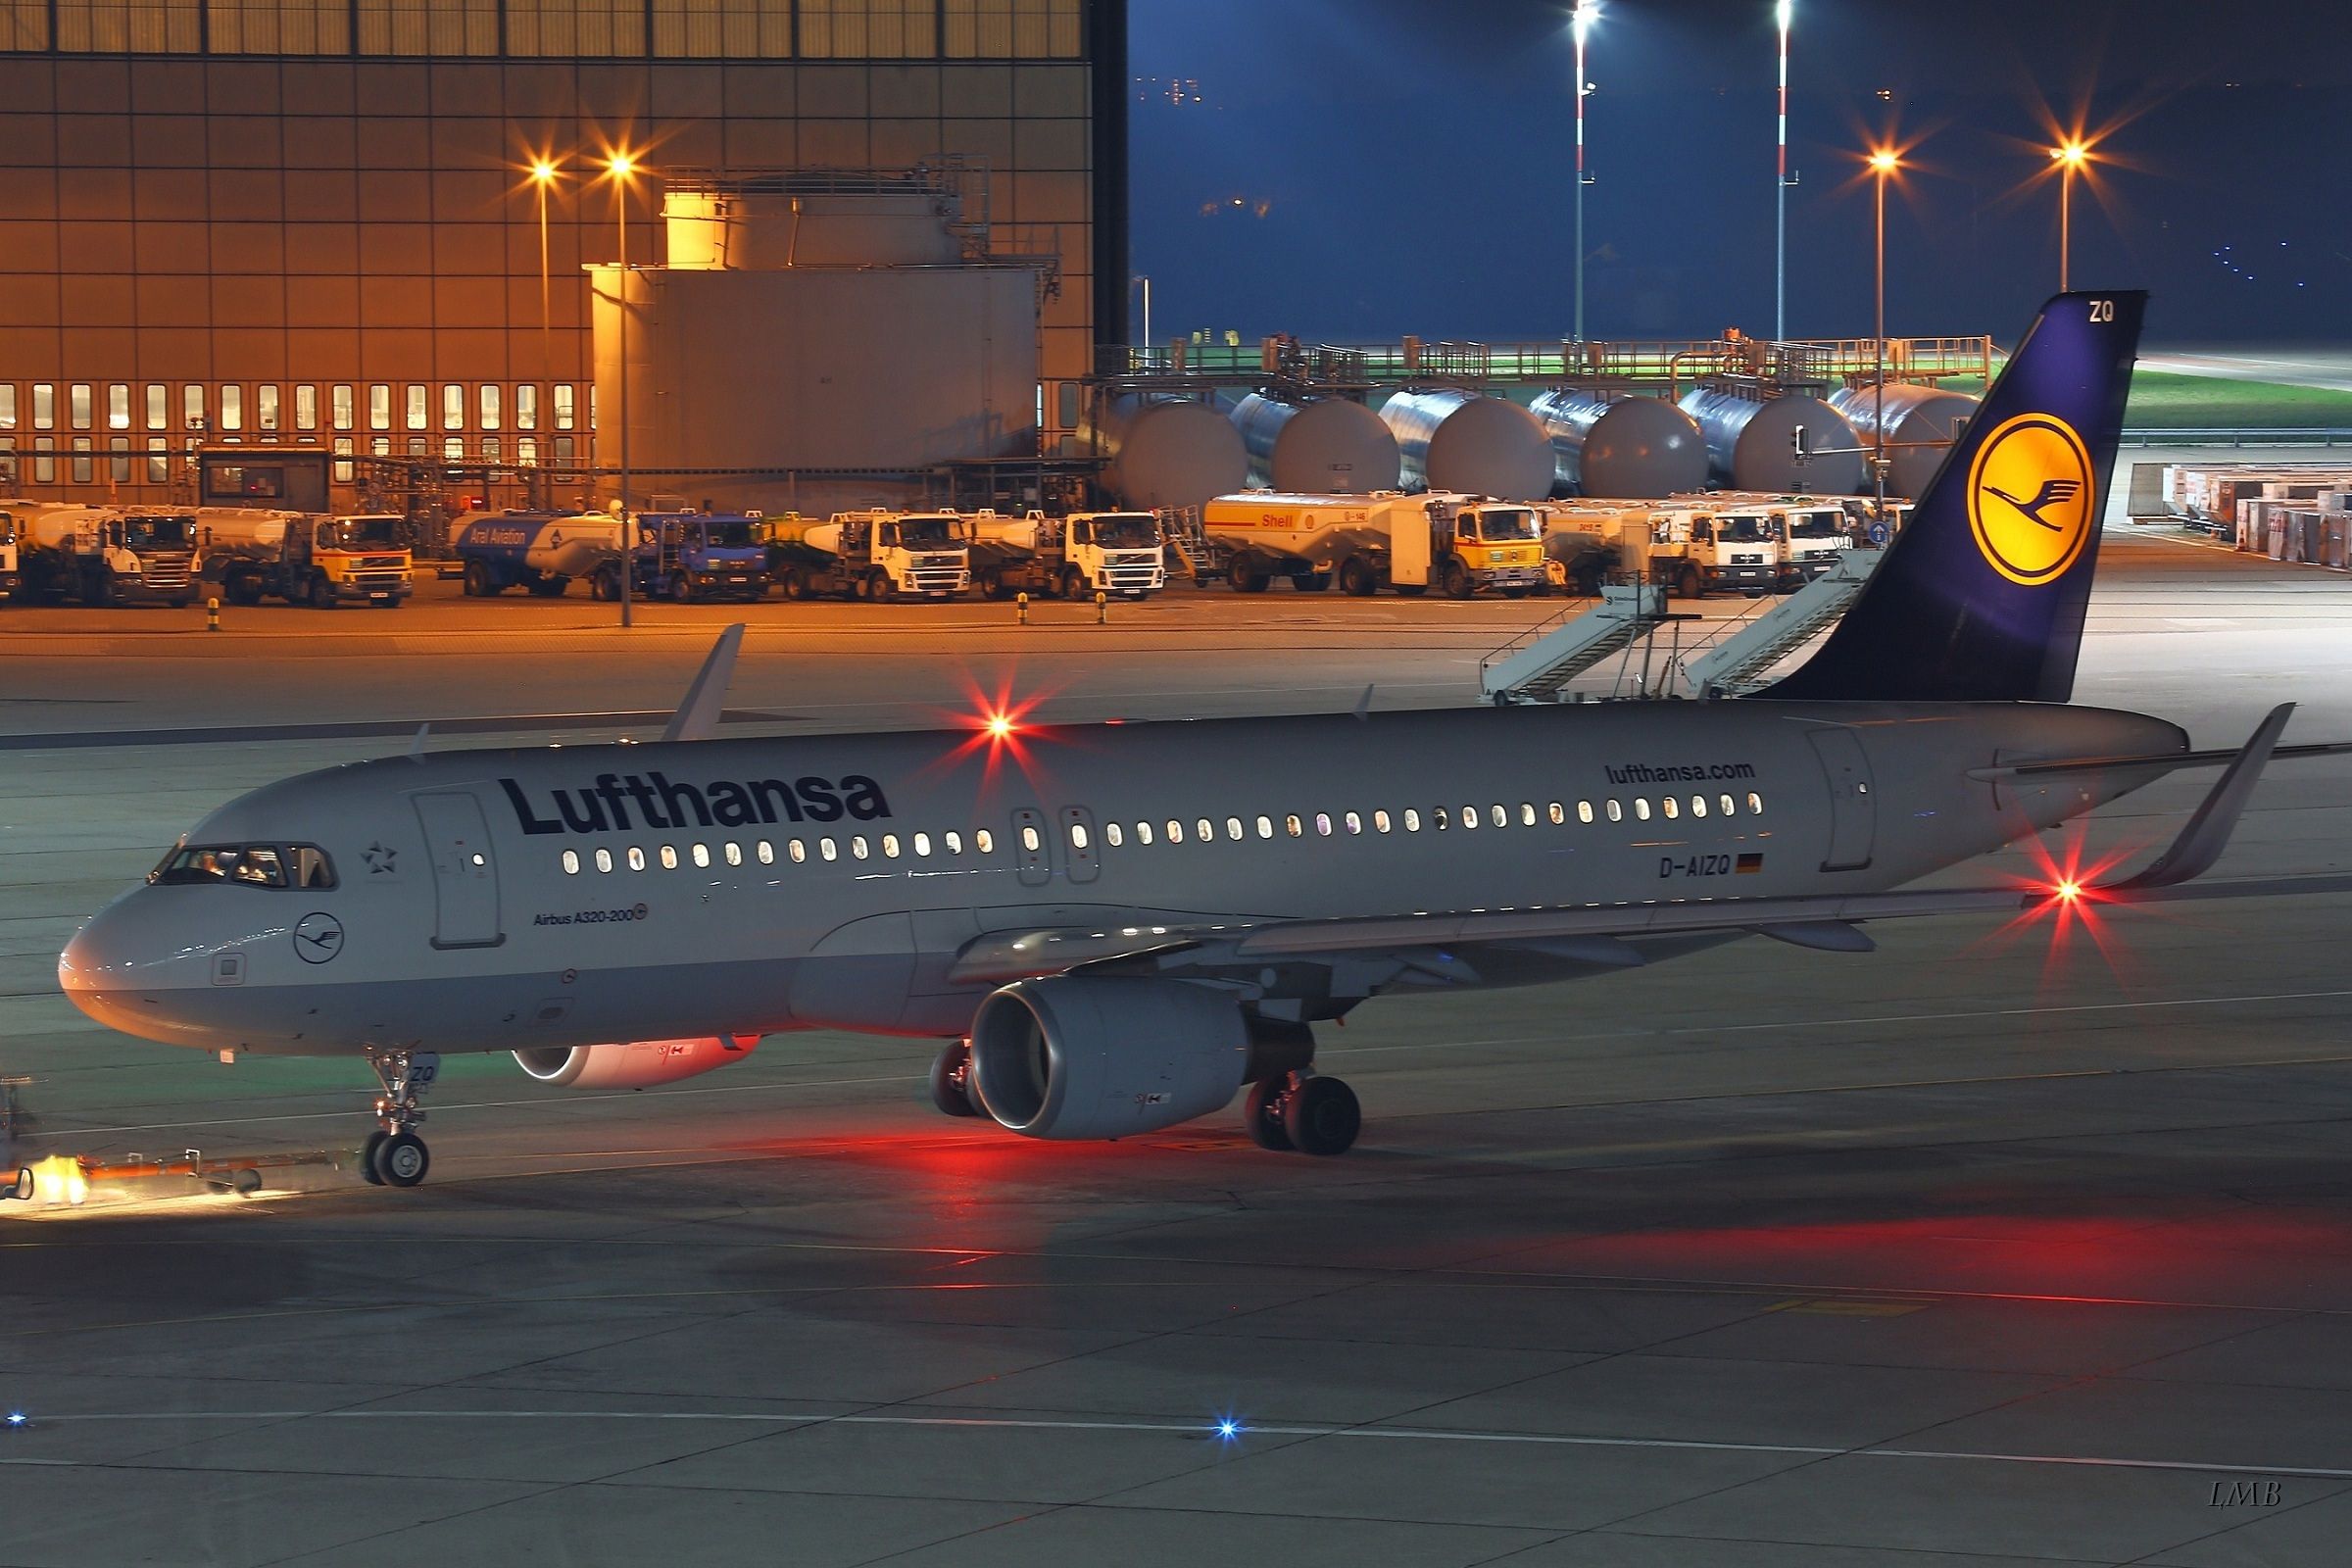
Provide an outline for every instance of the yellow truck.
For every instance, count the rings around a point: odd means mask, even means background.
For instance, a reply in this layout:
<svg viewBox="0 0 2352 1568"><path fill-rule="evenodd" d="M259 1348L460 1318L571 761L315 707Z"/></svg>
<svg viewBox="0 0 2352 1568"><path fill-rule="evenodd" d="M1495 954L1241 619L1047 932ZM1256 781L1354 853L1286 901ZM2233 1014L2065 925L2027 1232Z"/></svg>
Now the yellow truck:
<svg viewBox="0 0 2352 1568"><path fill-rule="evenodd" d="M1457 600L1487 589L1514 598L1547 589L1543 526L1530 505L1457 493L1327 495L1246 492L1212 499L1202 509L1202 533L1235 591L1263 592L1275 577L1286 577L1298 592L1321 592L1337 583L1342 592L1362 598L1386 586L1412 597L1433 587Z"/></svg>

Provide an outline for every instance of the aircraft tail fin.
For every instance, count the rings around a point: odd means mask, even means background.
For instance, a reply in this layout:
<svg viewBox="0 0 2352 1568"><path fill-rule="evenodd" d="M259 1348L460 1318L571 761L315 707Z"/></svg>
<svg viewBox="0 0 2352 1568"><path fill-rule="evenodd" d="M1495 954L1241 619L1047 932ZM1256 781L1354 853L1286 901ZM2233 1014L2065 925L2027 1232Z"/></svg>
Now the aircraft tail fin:
<svg viewBox="0 0 2352 1568"><path fill-rule="evenodd" d="M1816 701L2067 701L2071 695L2104 507L2147 296L2141 291L2063 293L2048 301L1920 499L1907 524L1838 625L1805 663L1760 695L1766 698Z"/></svg>

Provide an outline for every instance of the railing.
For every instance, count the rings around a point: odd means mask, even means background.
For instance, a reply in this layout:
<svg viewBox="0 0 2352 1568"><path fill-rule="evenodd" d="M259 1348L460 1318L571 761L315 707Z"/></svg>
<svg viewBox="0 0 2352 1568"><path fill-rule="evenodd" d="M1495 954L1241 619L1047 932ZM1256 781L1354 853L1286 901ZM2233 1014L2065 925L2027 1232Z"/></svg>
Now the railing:
<svg viewBox="0 0 2352 1568"><path fill-rule="evenodd" d="M2122 445L2149 447L2341 446L2352 446L2352 427L2338 426L2262 427L2126 427L2121 434Z"/></svg>

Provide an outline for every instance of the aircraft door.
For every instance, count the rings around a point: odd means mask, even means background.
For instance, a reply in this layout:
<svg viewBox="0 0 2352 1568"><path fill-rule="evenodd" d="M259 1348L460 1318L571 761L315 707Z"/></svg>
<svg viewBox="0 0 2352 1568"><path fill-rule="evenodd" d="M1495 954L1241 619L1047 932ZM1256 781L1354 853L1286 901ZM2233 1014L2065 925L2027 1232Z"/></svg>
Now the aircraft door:
<svg viewBox="0 0 2352 1568"><path fill-rule="evenodd" d="M492 844L478 800L467 792L434 792L413 797L430 855L437 898L437 928L431 945L438 949L487 947L502 944L498 882Z"/></svg>
<svg viewBox="0 0 2352 1568"><path fill-rule="evenodd" d="M1022 808L1011 812L1018 879L1023 886L1044 886L1052 879L1051 851L1045 837L1047 829L1043 816L1034 808Z"/></svg>
<svg viewBox="0 0 2352 1568"><path fill-rule="evenodd" d="M1807 734L1825 770L1831 807L1831 840L1821 868L1826 871L1860 869L1870 864L1875 837L1875 800L1868 759L1854 731L1846 726L1827 725L1811 728Z"/></svg>
<svg viewBox="0 0 2352 1568"><path fill-rule="evenodd" d="M1081 807L1063 807L1059 812L1068 878L1073 883L1093 882L1100 871L1098 829L1091 812Z"/></svg>

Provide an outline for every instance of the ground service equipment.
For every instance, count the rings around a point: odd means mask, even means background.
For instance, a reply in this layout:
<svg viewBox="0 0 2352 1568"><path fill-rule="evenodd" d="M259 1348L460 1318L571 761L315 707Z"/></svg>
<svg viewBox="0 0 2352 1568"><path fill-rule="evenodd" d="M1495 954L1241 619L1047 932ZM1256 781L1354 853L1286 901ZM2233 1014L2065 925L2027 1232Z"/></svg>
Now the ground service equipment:
<svg viewBox="0 0 2352 1568"><path fill-rule="evenodd" d="M1855 529L1844 498L1810 495L1778 495L1741 492L1701 492L1671 497L1670 505L1714 513L1718 518L1762 516L1768 536L1780 544L1780 587L1793 589L1826 573L1852 542Z"/></svg>
<svg viewBox="0 0 2352 1568"><path fill-rule="evenodd" d="M959 595L971 585L970 556L962 517L955 513L896 513L879 510L838 514L821 522L791 514L766 519L759 534L765 540L770 574L790 599L835 596L873 601L896 597L946 600Z"/></svg>
<svg viewBox="0 0 2352 1568"><path fill-rule="evenodd" d="M15 509L0 509L0 598L14 600L18 597L21 585L18 539L20 532L19 512Z"/></svg>
<svg viewBox="0 0 2352 1568"><path fill-rule="evenodd" d="M199 591L195 521L191 514L131 512L101 508L62 506L33 511L19 542L24 597L31 603L54 604L70 598L91 607L162 603L177 608L189 604Z"/></svg>
<svg viewBox="0 0 2352 1568"><path fill-rule="evenodd" d="M1237 592L1263 592L1275 576L1286 577L1299 591L1318 592L1337 582L1342 591L1360 598L1386 586L1416 596L1435 584L1450 597L1466 598L1483 588L1515 598L1548 586L1539 521L1530 506L1454 493L1356 496L1247 492L1213 499L1202 510L1202 531L1212 550L1227 554L1226 577Z"/></svg>
<svg viewBox="0 0 2352 1568"><path fill-rule="evenodd" d="M768 545L760 535L765 516L758 513L734 514L678 512L639 514L632 590L641 596L668 598L680 604L718 599L755 601L764 596L771 579ZM607 564L590 577L593 596L609 600L618 598L617 568Z"/></svg>
<svg viewBox="0 0 2352 1568"><path fill-rule="evenodd" d="M394 609L412 595L412 549L408 519L396 514L314 515L297 512L247 508L200 508L195 514L205 580L232 605L258 605L266 595L329 611L348 602Z"/></svg>
<svg viewBox="0 0 2352 1568"><path fill-rule="evenodd" d="M470 597L491 597L517 585L540 597L561 597L571 579L585 577L617 593L617 562L620 539L620 519L604 514L511 512L476 515L464 522L452 545L463 565L464 593ZM602 569L602 581L591 576Z"/></svg>
<svg viewBox="0 0 2352 1568"><path fill-rule="evenodd" d="M1585 597L1597 597L1607 577L1643 558L1641 549L1627 550L1611 522L1625 508L1593 508L1575 503L1539 503L1534 509L1541 528L1547 580L1554 589L1569 590Z"/></svg>
<svg viewBox="0 0 2352 1568"><path fill-rule="evenodd" d="M964 518L971 548L971 581L990 597L1002 599L1023 591L1075 600L1097 592L1138 599L1166 586L1166 542L1155 514L1136 512L1084 513L1054 518L1034 511L1017 518L983 510Z"/></svg>

